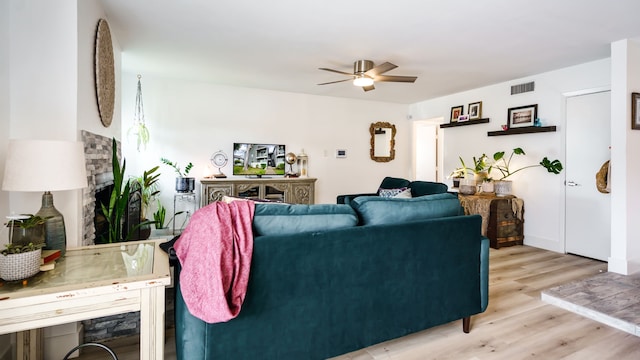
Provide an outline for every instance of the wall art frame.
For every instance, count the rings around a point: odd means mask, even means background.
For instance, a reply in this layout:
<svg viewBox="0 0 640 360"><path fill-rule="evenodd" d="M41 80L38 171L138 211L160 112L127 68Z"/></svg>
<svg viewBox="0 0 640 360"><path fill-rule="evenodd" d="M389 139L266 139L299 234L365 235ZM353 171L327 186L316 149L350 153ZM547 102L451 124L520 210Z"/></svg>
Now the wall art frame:
<svg viewBox="0 0 640 360"><path fill-rule="evenodd" d="M533 126L536 118L537 118L538 107L537 103L532 105L529 105L510 108L508 110L508 129Z"/></svg>
<svg viewBox="0 0 640 360"><path fill-rule="evenodd" d="M631 120L631 129L636 130L640 130L640 93L637 93L633 92L631 98L631 111L632 115Z"/></svg>
<svg viewBox="0 0 640 360"><path fill-rule="evenodd" d="M464 107L463 105L458 105L460 106L455 106L451 108L450 118L450 122L457 122L460 115L463 115L463 111Z"/></svg>
<svg viewBox="0 0 640 360"><path fill-rule="evenodd" d="M477 101L479 102L470 103L468 106L468 111L469 119L472 120L476 120L481 118L482 116L482 101Z"/></svg>

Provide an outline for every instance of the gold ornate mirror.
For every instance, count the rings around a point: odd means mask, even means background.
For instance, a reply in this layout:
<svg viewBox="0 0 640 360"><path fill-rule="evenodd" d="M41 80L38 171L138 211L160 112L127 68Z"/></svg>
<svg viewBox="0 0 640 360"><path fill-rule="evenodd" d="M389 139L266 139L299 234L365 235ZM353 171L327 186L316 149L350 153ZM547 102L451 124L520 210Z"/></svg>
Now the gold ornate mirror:
<svg viewBox="0 0 640 360"><path fill-rule="evenodd" d="M395 139L396 129L395 125L385 122L377 122L371 124L369 129L371 137L370 143L371 145L370 153L371 159L377 162L389 162L395 158Z"/></svg>

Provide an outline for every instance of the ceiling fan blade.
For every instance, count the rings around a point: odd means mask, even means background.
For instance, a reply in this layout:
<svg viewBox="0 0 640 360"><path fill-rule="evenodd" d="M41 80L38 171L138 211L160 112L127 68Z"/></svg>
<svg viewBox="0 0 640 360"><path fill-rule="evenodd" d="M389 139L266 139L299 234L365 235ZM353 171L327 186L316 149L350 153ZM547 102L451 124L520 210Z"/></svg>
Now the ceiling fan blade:
<svg viewBox="0 0 640 360"><path fill-rule="evenodd" d="M365 92L370 91L375 89L374 85L369 85L371 86L364 86L362 87Z"/></svg>
<svg viewBox="0 0 640 360"><path fill-rule="evenodd" d="M410 82L412 83L416 81L417 77L413 76L391 76L379 75L374 78L375 81L399 82Z"/></svg>
<svg viewBox="0 0 640 360"><path fill-rule="evenodd" d="M397 65L387 62L384 63L379 65L365 72L364 74L370 77L374 77L378 75L380 75L393 69L397 68Z"/></svg>
<svg viewBox="0 0 640 360"><path fill-rule="evenodd" d="M341 80L329 82L317 84L318 85L324 85L338 83L347 81L351 81L351 79L343 79L345 80Z"/></svg>
<svg viewBox="0 0 640 360"><path fill-rule="evenodd" d="M345 75L352 76L353 78L354 74L341 71L331 69L327 68L320 68L318 69L328 71Z"/></svg>

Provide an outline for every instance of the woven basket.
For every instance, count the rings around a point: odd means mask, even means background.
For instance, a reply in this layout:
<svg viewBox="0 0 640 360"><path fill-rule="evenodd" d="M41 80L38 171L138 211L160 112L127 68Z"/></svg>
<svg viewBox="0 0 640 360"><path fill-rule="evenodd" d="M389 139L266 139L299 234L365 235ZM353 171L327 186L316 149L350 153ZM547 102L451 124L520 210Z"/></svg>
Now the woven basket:
<svg viewBox="0 0 640 360"><path fill-rule="evenodd" d="M13 281L25 279L35 275L40 271L41 249L24 253L4 255L0 254L0 277L6 281Z"/></svg>

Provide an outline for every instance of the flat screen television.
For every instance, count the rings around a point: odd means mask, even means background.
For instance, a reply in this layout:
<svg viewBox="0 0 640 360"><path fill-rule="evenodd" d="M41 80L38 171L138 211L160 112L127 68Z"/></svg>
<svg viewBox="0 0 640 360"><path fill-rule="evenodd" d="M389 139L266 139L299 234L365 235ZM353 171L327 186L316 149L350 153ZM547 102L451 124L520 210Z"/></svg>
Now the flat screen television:
<svg viewBox="0 0 640 360"><path fill-rule="evenodd" d="M233 156L233 175L263 177L285 175L285 145L273 144L241 143L234 143Z"/></svg>

